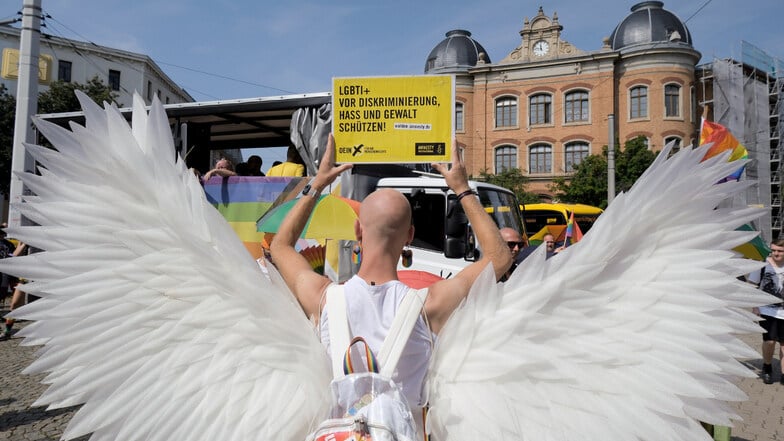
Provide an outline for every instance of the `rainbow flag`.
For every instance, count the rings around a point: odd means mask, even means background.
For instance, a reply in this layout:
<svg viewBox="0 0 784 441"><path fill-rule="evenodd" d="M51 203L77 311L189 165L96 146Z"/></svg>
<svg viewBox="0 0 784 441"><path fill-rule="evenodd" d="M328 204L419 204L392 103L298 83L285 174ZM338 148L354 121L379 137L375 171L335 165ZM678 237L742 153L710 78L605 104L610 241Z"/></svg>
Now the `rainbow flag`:
<svg viewBox="0 0 784 441"><path fill-rule="evenodd" d="M748 151L723 125L708 121L702 117L700 135L700 144L713 143L704 156L703 161L725 151L733 150L728 160L730 162L741 159L748 159ZM764 261L770 252L769 248L759 235L752 240L735 248L735 250L750 259ZM746 166L742 166L735 172L717 183L739 180ZM739 231L756 231L750 224L745 224L738 228Z"/></svg>
<svg viewBox="0 0 784 441"><path fill-rule="evenodd" d="M576 223L574 219L574 212L571 212L569 219L567 222L566 229L565 233L564 246L567 246L571 244L576 243L582 239L582 233L579 227L579 224Z"/></svg>
<svg viewBox="0 0 784 441"><path fill-rule="evenodd" d="M257 259L262 255L261 244L264 240L264 233L257 231L256 223L267 211L272 206L295 197L308 180L298 177L265 177L233 176L228 178L214 177L202 184L208 201L215 206L235 231L253 257Z"/></svg>
<svg viewBox="0 0 784 441"><path fill-rule="evenodd" d="M713 143L704 156L703 161L723 152L731 150L732 152L728 161L732 162L739 159L748 159L748 152L744 146L731 134L727 128L720 124L708 121L703 117L701 121L700 140L700 146L709 143ZM746 166L742 166L736 171L719 182L735 181L739 180Z"/></svg>

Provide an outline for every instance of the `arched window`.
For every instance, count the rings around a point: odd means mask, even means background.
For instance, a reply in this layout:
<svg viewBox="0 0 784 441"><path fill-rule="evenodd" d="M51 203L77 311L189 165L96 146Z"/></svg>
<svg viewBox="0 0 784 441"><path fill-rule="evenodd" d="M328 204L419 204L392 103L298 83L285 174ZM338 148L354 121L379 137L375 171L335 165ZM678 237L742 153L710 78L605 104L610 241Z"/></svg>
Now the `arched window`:
<svg viewBox="0 0 784 441"><path fill-rule="evenodd" d="M580 164L583 160L583 159L589 155L590 149L589 145L583 141L569 142L565 146L565 165L564 169L566 172L570 172L574 171L574 166Z"/></svg>
<svg viewBox="0 0 784 441"><path fill-rule="evenodd" d="M495 173L501 173L506 170L514 168L518 168L517 159L517 150L515 146L507 145L506 145L495 148Z"/></svg>
<svg viewBox="0 0 784 441"><path fill-rule="evenodd" d="M665 95L664 99L665 105L665 117L680 117L680 95L681 87L676 84L667 84L665 87Z"/></svg>
<svg viewBox="0 0 784 441"><path fill-rule="evenodd" d="M643 118L648 118L648 90L647 86L637 86L630 89L630 95L629 106L630 104L629 115L630 119Z"/></svg>
<svg viewBox="0 0 784 441"><path fill-rule="evenodd" d="M675 143L671 151L673 152L673 153L678 151L682 145L682 140L680 137L676 136L669 136L671 137L666 137L664 140L665 146L671 142Z"/></svg>
<svg viewBox="0 0 784 441"><path fill-rule="evenodd" d="M547 144L535 144L529 147L529 173L533 174L542 173L552 173L552 147Z"/></svg>
<svg viewBox="0 0 784 441"><path fill-rule="evenodd" d="M589 93L586 91L579 90L577 91L570 92L565 95L564 120L566 123L577 122L587 122L589 119Z"/></svg>
<svg viewBox="0 0 784 441"><path fill-rule="evenodd" d="M496 100L495 109L495 128L512 127L517 127L518 112L517 99L513 97L503 97Z"/></svg>
<svg viewBox="0 0 784 441"><path fill-rule="evenodd" d="M548 94L539 94L529 97L529 125L546 124L551 124L552 120L551 111L552 113L552 97Z"/></svg>
<svg viewBox="0 0 784 441"><path fill-rule="evenodd" d="M457 102L455 105L455 131L460 132L464 132L464 107L463 103Z"/></svg>

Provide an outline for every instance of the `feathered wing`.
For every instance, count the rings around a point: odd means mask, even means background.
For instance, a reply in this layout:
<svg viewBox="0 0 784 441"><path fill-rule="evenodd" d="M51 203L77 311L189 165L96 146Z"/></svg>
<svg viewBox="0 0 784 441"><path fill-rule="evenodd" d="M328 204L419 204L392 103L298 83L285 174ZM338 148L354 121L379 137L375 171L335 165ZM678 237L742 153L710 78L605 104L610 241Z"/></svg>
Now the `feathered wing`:
<svg viewBox="0 0 784 441"><path fill-rule="evenodd" d="M11 235L45 252L2 261L0 270L32 280L24 290L42 298L13 312L14 317L35 321L19 332L26 338L25 344L43 344L38 358L26 371L48 373L45 380L50 386L37 403L55 408L85 403L71 421L65 433L66 440L93 432L92 440L242 440L281 437L301 440L328 411L329 360L309 321L273 269L268 279L218 212L206 202L200 183L175 154L169 126L162 105L155 99L148 116L140 96L134 99L132 130L116 107L100 108L82 95L86 126L71 124L71 132L42 120L36 123L57 150L30 145L28 150L41 165L40 177L26 172L21 177L34 194L16 207L37 225L12 228Z"/></svg>
<svg viewBox="0 0 784 441"><path fill-rule="evenodd" d="M715 209L719 203L751 184L734 182L712 185L738 168L738 163L726 164L726 156L700 162L705 150L687 148L669 158L666 149L630 191L617 197L582 240L547 261L542 249L528 257L505 284L496 284L491 271L485 271L464 303L441 331L429 373L430 425L435 439L460 440L489 439L566 440L711 439L697 421L726 425L739 418L727 403L747 398L732 380L753 374L736 359L759 356L739 340L735 335L761 331L748 308L770 303L768 296L735 278L759 268L760 263L739 258L731 249L751 238L748 232L737 232L735 228L762 214L760 209Z"/></svg>

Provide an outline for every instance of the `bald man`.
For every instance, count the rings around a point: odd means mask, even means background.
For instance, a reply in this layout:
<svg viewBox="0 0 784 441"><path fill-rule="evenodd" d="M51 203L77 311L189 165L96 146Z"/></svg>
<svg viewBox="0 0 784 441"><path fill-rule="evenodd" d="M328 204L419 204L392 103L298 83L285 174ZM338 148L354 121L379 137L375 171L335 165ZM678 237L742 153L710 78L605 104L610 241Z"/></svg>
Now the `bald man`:
<svg viewBox="0 0 784 441"><path fill-rule="evenodd" d="M393 189L381 189L369 195L361 204L359 218L355 224L355 232L361 248L362 258L359 272L344 284L347 307L347 315L352 335L364 337L373 352L377 354L399 305L409 288L397 279L397 265L404 247L412 241L414 234L411 218L411 209L406 197ZM421 396L423 382L430 356L432 339L443 327L453 311L467 295L473 283L487 265L492 265L497 281L505 274L512 262L511 254L498 229L468 185L465 167L458 153L454 153L450 169L444 164L433 164L434 168L442 174L451 190L456 194L472 226L482 250L481 258L450 278L430 285L424 309L426 320L421 316L415 326L393 379L401 386L415 416L420 415L425 398ZM309 218L319 194L351 165L334 166L334 141L330 135L318 172L283 222L271 245L273 262L286 262L277 266L284 280L297 299L303 310L321 329L322 342L328 346L328 319L325 306L325 291L332 281L314 272L308 262L295 250L294 245Z"/></svg>

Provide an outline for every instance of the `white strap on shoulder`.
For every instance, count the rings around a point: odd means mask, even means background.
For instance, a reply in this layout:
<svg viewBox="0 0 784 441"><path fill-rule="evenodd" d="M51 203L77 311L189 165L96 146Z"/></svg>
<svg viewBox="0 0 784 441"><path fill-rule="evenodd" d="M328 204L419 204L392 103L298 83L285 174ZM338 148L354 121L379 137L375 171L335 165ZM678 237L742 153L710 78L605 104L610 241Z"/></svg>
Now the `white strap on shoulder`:
<svg viewBox="0 0 784 441"><path fill-rule="evenodd" d="M406 294L403 299L394 318L388 334L383 343L378 355L378 362L380 366L380 374L388 378L391 378L405 346L424 306L428 291L427 287L419 290L410 289Z"/></svg>
<svg viewBox="0 0 784 441"><path fill-rule="evenodd" d="M350 341L350 331L347 317L346 300L343 285L332 284L327 288L326 297L326 307L329 323L330 351L332 361L333 375L334 380L344 376L343 367L343 362L346 350Z"/></svg>

